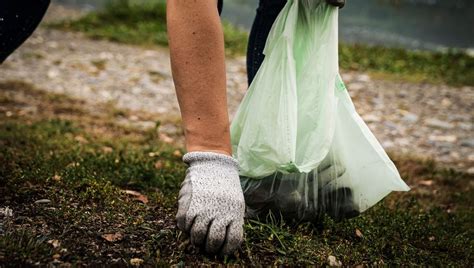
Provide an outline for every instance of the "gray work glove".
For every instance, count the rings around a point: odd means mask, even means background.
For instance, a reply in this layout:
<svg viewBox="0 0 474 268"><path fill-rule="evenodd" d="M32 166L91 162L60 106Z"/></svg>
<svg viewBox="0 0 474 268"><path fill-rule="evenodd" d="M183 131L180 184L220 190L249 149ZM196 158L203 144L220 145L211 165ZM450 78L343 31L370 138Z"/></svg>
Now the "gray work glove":
<svg viewBox="0 0 474 268"><path fill-rule="evenodd" d="M245 202L240 183L238 169L238 162L233 158L224 154L209 152L191 152L183 155L183 161L189 165L186 176L179 194L179 208L176 216L178 228L190 234L191 241L194 245L204 247L208 253L220 253L226 255L233 253L240 245L243 239L243 230L245 207Z"/></svg>

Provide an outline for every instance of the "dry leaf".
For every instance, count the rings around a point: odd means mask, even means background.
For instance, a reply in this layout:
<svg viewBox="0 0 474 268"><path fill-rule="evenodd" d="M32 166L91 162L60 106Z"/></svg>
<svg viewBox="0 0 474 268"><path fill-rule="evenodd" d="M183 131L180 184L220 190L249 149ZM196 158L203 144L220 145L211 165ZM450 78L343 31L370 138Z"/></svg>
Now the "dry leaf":
<svg viewBox="0 0 474 268"><path fill-rule="evenodd" d="M79 136L77 136L73 139L75 140L79 142L79 143L86 144L88 143L87 139L83 138L85 137Z"/></svg>
<svg viewBox="0 0 474 268"><path fill-rule="evenodd" d="M434 182L433 180L421 180L423 181L419 181L418 184L425 186L432 186Z"/></svg>
<svg viewBox="0 0 474 268"><path fill-rule="evenodd" d="M430 236L429 239L429 241L434 241L435 239L435 237L434 236Z"/></svg>
<svg viewBox="0 0 474 268"><path fill-rule="evenodd" d="M159 161L155 162L154 166L156 169L160 169L163 168L164 165L162 160L157 160Z"/></svg>
<svg viewBox="0 0 474 268"><path fill-rule="evenodd" d="M179 158L183 156L182 155L181 151L177 150L176 149L173 153L174 156Z"/></svg>
<svg viewBox="0 0 474 268"><path fill-rule="evenodd" d="M62 177L59 175L55 174L52 179L55 181L60 181Z"/></svg>
<svg viewBox="0 0 474 268"><path fill-rule="evenodd" d="M112 153L113 152L113 148L107 146L103 146L105 147L102 147L102 151L105 153Z"/></svg>
<svg viewBox="0 0 474 268"><path fill-rule="evenodd" d="M341 261L337 260L335 256L330 255L327 260L329 265L330 266L334 266L338 267L342 266L342 265Z"/></svg>
<svg viewBox="0 0 474 268"><path fill-rule="evenodd" d="M55 240L48 240L47 242L53 246L55 248L59 247L60 245L60 244L59 240L53 239Z"/></svg>
<svg viewBox="0 0 474 268"><path fill-rule="evenodd" d="M133 258L130 260L130 264L133 266L139 266L143 263L143 259L137 258Z"/></svg>
<svg viewBox="0 0 474 268"><path fill-rule="evenodd" d="M174 142L173 138L172 138L166 134L164 133L160 133L159 135L159 139L164 142L169 144Z"/></svg>
<svg viewBox="0 0 474 268"><path fill-rule="evenodd" d="M355 232L356 236L360 238L364 237L363 236L362 232L358 229L356 229Z"/></svg>
<svg viewBox="0 0 474 268"><path fill-rule="evenodd" d="M123 239L123 235L120 233L114 233L116 234L109 233L111 234L106 234L102 235L102 239L103 238L106 240L110 242L114 242L119 241Z"/></svg>
<svg viewBox="0 0 474 268"><path fill-rule="evenodd" d="M62 256L59 254L55 254L51 257L54 259L58 259Z"/></svg>
<svg viewBox="0 0 474 268"><path fill-rule="evenodd" d="M134 199L143 203L146 204L148 203L148 199L147 196L143 195L140 193L136 191L130 190L124 190L124 194L125 193L129 195L133 196Z"/></svg>

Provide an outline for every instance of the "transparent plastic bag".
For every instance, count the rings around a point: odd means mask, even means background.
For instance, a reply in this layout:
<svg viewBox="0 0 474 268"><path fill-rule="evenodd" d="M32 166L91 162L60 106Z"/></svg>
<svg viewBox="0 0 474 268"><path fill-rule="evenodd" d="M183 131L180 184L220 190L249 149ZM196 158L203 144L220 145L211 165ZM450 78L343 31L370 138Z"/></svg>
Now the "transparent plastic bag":
<svg viewBox="0 0 474 268"><path fill-rule="evenodd" d="M231 125L231 134L234 157L239 161L241 182L246 200L248 217L261 219L271 213L278 217L300 221L316 221L325 213L337 220L355 216L372 206L392 191L406 191L410 188L403 182L396 168L381 146L357 113L338 73L338 9L328 5L322 0L289 0L275 22L270 33L264 50L265 58L238 110Z"/></svg>

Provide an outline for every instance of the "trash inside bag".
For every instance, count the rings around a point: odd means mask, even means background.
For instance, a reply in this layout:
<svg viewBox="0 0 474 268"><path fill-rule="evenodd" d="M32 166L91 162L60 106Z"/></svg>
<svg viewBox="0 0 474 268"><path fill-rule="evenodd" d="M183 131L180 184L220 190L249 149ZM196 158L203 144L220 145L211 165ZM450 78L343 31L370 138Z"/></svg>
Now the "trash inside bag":
<svg viewBox="0 0 474 268"><path fill-rule="evenodd" d="M395 166L356 111L339 73L338 66L338 9L329 5L323 0L289 0L275 22L270 33L264 50L265 58L236 113L231 126L231 135L234 157L239 161L241 181L247 207L247 218L265 219L269 214L287 219L299 221L318 221L324 213L337 220L354 217L375 204L392 191L406 191L410 189L402 180Z"/></svg>

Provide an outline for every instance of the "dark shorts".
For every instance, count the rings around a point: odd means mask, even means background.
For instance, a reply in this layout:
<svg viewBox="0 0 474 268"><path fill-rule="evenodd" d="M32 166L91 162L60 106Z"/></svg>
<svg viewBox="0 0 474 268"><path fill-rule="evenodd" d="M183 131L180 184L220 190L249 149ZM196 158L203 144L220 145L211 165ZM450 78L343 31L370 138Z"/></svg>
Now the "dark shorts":
<svg viewBox="0 0 474 268"><path fill-rule="evenodd" d="M218 10L219 14L221 14L223 6L223 0L218 0Z"/></svg>
<svg viewBox="0 0 474 268"><path fill-rule="evenodd" d="M0 64L17 48L31 35L43 17L49 5L50 0L0 0Z"/></svg>

